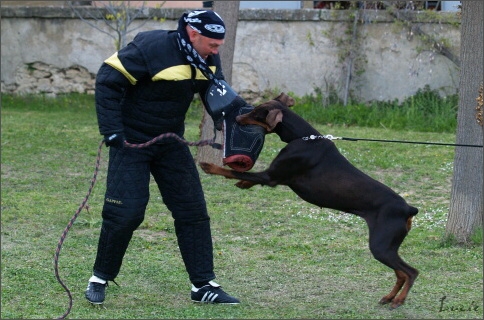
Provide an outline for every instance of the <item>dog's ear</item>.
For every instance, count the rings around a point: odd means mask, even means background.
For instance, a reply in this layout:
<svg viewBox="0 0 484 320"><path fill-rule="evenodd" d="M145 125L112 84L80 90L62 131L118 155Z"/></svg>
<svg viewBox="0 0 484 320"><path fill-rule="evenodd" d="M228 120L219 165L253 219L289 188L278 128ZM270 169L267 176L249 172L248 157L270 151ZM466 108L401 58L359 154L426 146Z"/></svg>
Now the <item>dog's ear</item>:
<svg viewBox="0 0 484 320"><path fill-rule="evenodd" d="M270 132L275 128L278 123L282 122L283 115L281 110L277 109L273 109L269 111L267 116L266 118L266 122L268 126L268 132Z"/></svg>
<svg viewBox="0 0 484 320"><path fill-rule="evenodd" d="M295 105L295 101L294 99L283 92L280 95L274 99L280 102L286 106L289 107L291 107Z"/></svg>

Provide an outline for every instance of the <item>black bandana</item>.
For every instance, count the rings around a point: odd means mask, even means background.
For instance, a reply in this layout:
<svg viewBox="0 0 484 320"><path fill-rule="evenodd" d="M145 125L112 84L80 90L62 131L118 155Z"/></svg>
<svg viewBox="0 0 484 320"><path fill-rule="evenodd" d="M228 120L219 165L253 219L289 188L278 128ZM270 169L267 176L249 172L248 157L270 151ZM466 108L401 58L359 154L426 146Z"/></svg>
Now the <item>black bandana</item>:
<svg viewBox="0 0 484 320"><path fill-rule="evenodd" d="M194 30L206 37L214 39L224 39L225 33L225 27L224 23L222 19L218 14L213 11L209 10L196 10L188 13L183 16L185 22Z"/></svg>

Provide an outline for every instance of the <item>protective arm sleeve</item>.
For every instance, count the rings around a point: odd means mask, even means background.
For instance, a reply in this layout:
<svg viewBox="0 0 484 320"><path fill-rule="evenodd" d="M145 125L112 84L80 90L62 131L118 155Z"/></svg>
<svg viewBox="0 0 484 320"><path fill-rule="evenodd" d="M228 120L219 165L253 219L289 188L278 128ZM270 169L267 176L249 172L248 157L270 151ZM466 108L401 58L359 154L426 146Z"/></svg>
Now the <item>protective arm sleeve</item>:
<svg viewBox="0 0 484 320"><path fill-rule="evenodd" d="M225 106L224 101L218 101L217 106L210 106L207 100L207 97L214 88L212 81L207 81L202 86L199 92L203 105L206 110L211 117L214 123L215 128L220 131L222 130L223 122L223 118L219 115L215 115L213 111L214 109L218 109ZM219 54L217 54L210 56L211 61L216 68L216 70L214 74L215 78L221 81L226 81L222 70L221 61Z"/></svg>

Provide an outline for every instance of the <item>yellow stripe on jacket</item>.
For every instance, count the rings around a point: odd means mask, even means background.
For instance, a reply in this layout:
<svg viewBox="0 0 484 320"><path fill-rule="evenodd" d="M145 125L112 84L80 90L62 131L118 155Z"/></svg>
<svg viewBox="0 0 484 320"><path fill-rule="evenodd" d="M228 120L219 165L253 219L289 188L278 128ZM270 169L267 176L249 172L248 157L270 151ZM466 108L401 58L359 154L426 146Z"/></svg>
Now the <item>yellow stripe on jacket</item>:
<svg viewBox="0 0 484 320"><path fill-rule="evenodd" d="M175 81L186 80L191 79L191 69L190 65L179 65L170 67L160 71L152 78L152 81L167 80L171 81ZM208 80L199 69L197 69L195 79L198 80ZM215 73L216 67L211 65L210 69Z"/></svg>
<svg viewBox="0 0 484 320"><path fill-rule="evenodd" d="M118 53L116 52L110 57L104 61L104 62L120 72L129 80L132 85L134 85L137 83L137 79L136 79L126 70L121 62L118 57Z"/></svg>

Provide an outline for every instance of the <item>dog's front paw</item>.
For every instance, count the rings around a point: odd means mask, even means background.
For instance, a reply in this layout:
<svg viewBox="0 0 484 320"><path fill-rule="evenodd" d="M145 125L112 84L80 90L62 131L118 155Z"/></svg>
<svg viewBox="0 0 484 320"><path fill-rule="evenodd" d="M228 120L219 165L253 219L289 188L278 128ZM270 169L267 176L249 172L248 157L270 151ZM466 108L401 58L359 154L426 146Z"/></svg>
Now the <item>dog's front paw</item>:
<svg viewBox="0 0 484 320"><path fill-rule="evenodd" d="M208 174L212 174L215 166L214 164L203 162L202 163L201 161L200 166L204 172Z"/></svg>
<svg viewBox="0 0 484 320"><path fill-rule="evenodd" d="M248 181L242 180L238 181L235 185L236 186L239 188L243 189L247 189L251 188L254 184L254 183Z"/></svg>

